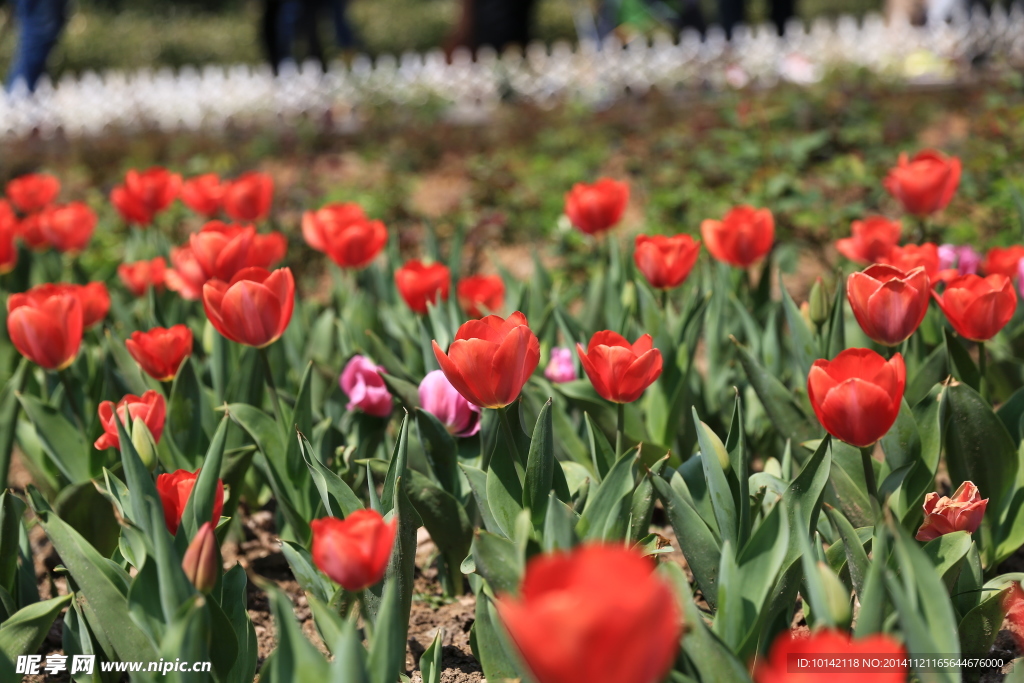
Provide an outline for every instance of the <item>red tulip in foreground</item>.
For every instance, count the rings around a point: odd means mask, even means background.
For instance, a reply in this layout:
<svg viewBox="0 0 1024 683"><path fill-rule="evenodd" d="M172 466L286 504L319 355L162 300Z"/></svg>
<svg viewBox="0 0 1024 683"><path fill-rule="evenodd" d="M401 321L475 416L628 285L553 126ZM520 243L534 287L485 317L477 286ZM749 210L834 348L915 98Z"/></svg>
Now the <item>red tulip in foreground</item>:
<svg viewBox="0 0 1024 683"><path fill-rule="evenodd" d="M162 504L166 526L172 535L176 534L189 499L198 477L199 471L191 472L179 469L172 473L159 474L156 479L156 487ZM219 521L223 510L224 494L223 482L219 479L215 492L213 511L210 522L216 525Z"/></svg>
<svg viewBox="0 0 1024 683"><path fill-rule="evenodd" d="M686 279L696 263L700 250L700 242L687 235L664 236L660 235L654 236L638 235L635 240L634 261L638 269L654 289L670 289L681 285Z"/></svg>
<svg viewBox="0 0 1024 683"><path fill-rule="evenodd" d="M885 435L894 423L899 412L906 382L906 368L902 357L898 352L888 361L871 349L854 349L843 350L832 360L819 359L814 362L808 374L807 387L810 402L819 421L828 433L845 442L858 447L865 447L873 444Z"/></svg>
<svg viewBox="0 0 1024 683"><path fill-rule="evenodd" d="M219 213L221 206L225 189L218 175L211 173L191 178L183 183L180 194L181 201L196 213L208 218L213 218Z"/></svg>
<svg viewBox="0 0 1024 683"><path fill-rule="evenodd" d="M132 357L147 374L159 381L168 381L173 380L185 358L191 356L193 344L193 334L187 326L179 324L168 328L156 327L146 332L135 331L125 343L128 351Z"/></svg>
<svg viewBox="0 0 1024 683"><path fill-rule="evenodd" d="M94 211L88 206L81 202L73 202L63 206L55 206L45 209L39 216L39 227L42 234L50 245L61 252L79 252L83 250L91 238L98 220Z"/></svg>
<svg viewBox="0 0 1024 683"><path fill-rule="evenodd" d="M919 245L909 245L893 247L887 256L882 258L879 262L896 268L906 273L920 267L924 269L929 281L933 283L939 271L940 260L937 245L933 243L926 243Z"/></svg>
<svg viewBox="0 0 1024 683"><path fill-rule="evenodd" d="M501 596L497 602L498 612L511 638L538 683L654 683L661 680L672 664L679 646L682 624L675 597L669 585L653 573L653 562L624 547L609 545L583 545L570 552L536 556L529 561L518 597Z"/></svg>
<svg viewBox="0 0 1024 683"><path fill-rule="evenodd" d="M132 263L125 263L118 266L118 275L125 287L136 297L144 296L149 288L163 289L166 279L166 260L162 257L157 257L151 260L145 260Z"/></svg>
<svg viewBox="0 0 1024 683"><path fill-rule="evenodd" d="M938 493L932 492L928 493L923 504L924 512L924 520L915 537L919 541L929 541L949 533L964 531L973 534L980 527L989 499L982 499L977 487L971 481L964 481L950 497L939 497Z"/></svg>
<svg viewBox="0 0 1024 683"><path fill-rule="evenodd" d="M44 295L29 293L13 294L7 299L7 330L12 343L22 355L43 368L51 370L62 370L71 365L78 353L82 341L83 327L82 305L77 296L65 290L55 289Z"/></svg>
<svg viewBox="0 0 1024 683"><path fill-rule="evenodd" d="M961 173L961 161L955 157L948 157L936 151L928 150L919 153L911 160L905 153L901 154L897 166L891 169L884 181L885 189L900 202L908 213L925 216L944 209L950 202L959 184Z"/></svg>
<svg viewBox="0 0 1024 683"><path fill-rule="evenodd" d="M487 408L499 408L511 404L519 395L524 385L538 365L540 356L538 339L530 329L526 317L518 311L504 319L494 314L466 322L460 327L446 355L434 340L432 343L434 353L445 376L460 394L473 404Z"/></svg>
<svg viewBox="0 0 1024 683"><path fill-rule="evenodd" d="M0 198L0 276L13 270L17 263L18 250L15 241L18 231L18 221L8 203Z"/></svg>
<svg viewBox="0 0 1024 683"><path fill-rule="evenodd" d="M475 275L464 278L458 282L456 293L460 305L469 317L479 318L486 313L500 313L504 303L505 287L504 282L500 276Z"/></svg>
<svg viewBox="0 0 1024 683"><path fill-rule="evenodd" d="M754 668L753 676L755 683L795 683L803 681L827 681L831 683L860 683L868 679L873 683L906 683L907 672L905 667L866 668L860 671L847 673L817 670L802 672L794 671L795 659L801 658L813 661L827 656L856 658L860 655L874 659L899 661L907 656L905 646L886 635L880 634L853 640L849 634L833 630L821 630L808 635L799 635L792 632L783 632L774 641L767 660L760 660Z"/></svg>
<svg viewBox="0 0 1024 683"><path fill-rule="evenodd" d="M748 267L766 255L771 250L775 234L773 215L768 209L759 209L746 205L731 209L721 221L708 219L701 223L701 234L707 249L717 260L742 268Z"/></svg>
<svg viewBox="0 0 1024 683"><path fill-rule="evenodd" d="M7 196L18 210L24 214L34 213L43 209L52 203L60 192L60 181L55 177L48 174L27 174L12 180L7 184L6 189Z"/></svg>
<svg viewBox="0 0 1024 683"><path fill-rule="evenodd" d="M303 215L302 224L303 236L309 246L324 253L342 268L360 268L369 264L383 248L387 242L388 234L385 225L380 221L367 218L361 207L353 203L337 203L327 205L317 211L308 211Z"/></svg>
<svg viewBox="0 0 1024 683"><path fill-rule="evenodd" d="M643 393L661 374L663 365L661 352L653 347L652 337L647 333L631 344L620 335L612 331L605 330L594 333L585 352L581 345L577 343L577 352L585 371L598 394L607 400L617 403L629 403L637 400Z"/></svg>
<svg viewBox="0 0 1024 683"><path fill-rule="evenodd" d="M356 510L345 519L330 517L313 520L311 526L313 538L311 552L315 564L329 577L348 591L357 592L374 585L382 579L390 559L397 531L397 518L388 523L373 509Z"/></svg>
<svg viewBox="0 0 1024 683"><path fill-rule="evenodd" d="M899 240L901 232L901 224L897 221L892 221L882 216L870 216L863 220L853 221L851 226L852 236L847 238L843 238L836 241L836 248L843 256L856 263L864 265L876 263L888 255L892 248L896 246Z"/></svg>
<svg viewBox="0 0 1024 683"><path fill-rule="evenodd" d="M127 222L143 226L149 225L157 213L166 209L178 197L182 183L181 176L160 167L154 167L145 171L131 170L126 174L125 184L114 189L111 194L111 201Z"/></svg>
<svg viewBox="0 0 1024 683"><path fill-rule="evenodd" d="M128 416L133 421L142 420L151 433L154 443L160 443L166 416L166 402L162 394L153 390L148 390L141 397L129 394L115 405L112 401L102 401L98 407L98 415L104 434L95 441L94 446L98 451L108 448L118 448L120 444L115 412L126 429L130 429L128 425Z"/></svg>
<svg viewBox="0 0 1024 683"><path fill-rule="evenodd" d="M268 217L273 197L274 185L272 178L267 174L256 172L248 172L233 181L228 183L223 194L223 207L226 214L232 219L238 221L258 221Z"/></svg>
<svg viewBox="0 0 1024 683"><path fill-rule="evenodd" d="M1005 248L993 247L987 252L981 267L982 271L987 275L1000 274L1012 279L1017 276L1019 263L1024 257L1024 246L1016 245Z"/></svg>
<svg viewBox="0 0 1024 683"><path fill-rule="evenodd" d="M221 569L220 553L213 523L209 522L204 522L190 543L183 557L182 568L186 576L196 589L204 593L210 593L216 585Z"/></svg>
<svg viewBox="0 0 1024 683"><path fill-rule="evenodd" d="M448 300L450 288L450 271L446 266L440 263L426 264L418 260L411 260L395 271L395 281L399 293L408 306L417 313L426 314L428 310L427 306L428 302L436 304L439 300Z"/></svg>
<svg viewBox="0 0 1024 683"><path fill-rule="evenodd" d="M254 267L240 270L229 283L219 280L212 280L203 286L203 302L207 317L216 330L229 340L242 344L259 348L266 347L281 337L290 322L294 306L294 281L290 268L283 268L272 271Z"/></svg>
<svg viewBox="0 0 1024 683"><path fill-rule="evenodd" d="M976 342L984 342L996 335L1012 318L1017 306L1017 295L1010 279L1002 275L990 275L984 278L973 274L967 274L954 279L948 283L942 294L932 293L938 304L952 326L961 337Z"/></svg>
<svg viewBox="0 0 1024 683"><path fill-rule="evenodd" d="M876 264L861 272L850 274L847 285L847 296L854 314L861 328L869 338L885 346L896 346L908 338L917 330L927 312L931 294L929 280L923 268L916 268L907 274L889 265Z"/></svg>
<svg viewBox="0 0 1024 683"><path fill-rule="evenodd" d="M189 245L197 261L208 279L217 279L228 281L242 269L252 267L269 268L282 260L286 253L288 243L281 233L258 234L253 226L230 225L219 221L210 221L198 232L190 236Z"/></svg>
<svg viewBox="0 0 1024 683"><path fill-rule="evenodd" d="M603 178L592 184L576 183L565 198L565 212L572 224L583 232L592 235L604 232L615 226L622 218L629 200L629 187L627 183L607 178Z"/></svg>

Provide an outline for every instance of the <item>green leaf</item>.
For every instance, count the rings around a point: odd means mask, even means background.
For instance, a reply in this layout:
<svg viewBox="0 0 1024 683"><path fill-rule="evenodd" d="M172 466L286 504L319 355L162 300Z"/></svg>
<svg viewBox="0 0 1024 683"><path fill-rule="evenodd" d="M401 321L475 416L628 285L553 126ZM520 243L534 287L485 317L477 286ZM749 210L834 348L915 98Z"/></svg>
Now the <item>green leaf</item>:
<svg viewBox="0 0 1024 683"><path fill-rule="evenodd" d="M23 528L23 519L26 507L24 503L11 492L5 490L0 493L0 587L13 596L17 594L18 562L20 539Z"/></svg>
<svg viewBox="0 0 1024 683"><path fill-rule="evenodd" d="M326 603L330 601L332 589L330 584L315 566L309 551L298 544L287 541L282 541L281 550L297 582L302 590L314 598ZM325 642L331 642L325 639Z"/></svg>
<svg viewBox="0 0 1024 683"><path fill-rule="evenodd" d="M794 400L793 393L755 359L746 348L734 341L738 349L738 357L749 380L771 421L784 440L789 440L795 443L802 443L820 434L821 430L816 421L812 423L800 407Z"/></svg>
<svg viewBox="0 0 1024 683"><path fill-rule="evenodd" d="M779 286L782 293L783 308L790 333L790 343L805 378L813 362L820 357L813 332L808 328L797 306L785 287L780 271L779 276Z"/></svg>
<svg viewBox="0 0 1024 683"><path fill-rule="evenodd" d="M115 412L114 419L118 432L122 465L125 476L125 482L130 492L131 515L130 520L150 538L154 536L156 531L162 531L166 529L163 519L162 503L153 478L150 472L139 456L119 416ZM150 513L150 506L154 506L161 515L155 516ZM150 524L159 516L158 528L154 529Z"/></svg>
<svg viewBox="0 0 1024 683"><path fill-rule="evenodd" d="M423 683L441 683L443 649L442 644L445 632L443 628L438 628L437 632L430 646L424 651L419 660L419 666Z"/></svg>
<svg viewBox="0 0 1024 683"><path fill-rule="evenodd" d="M943 344L932 351L909 380L904 393L904 399L909 406L914 406L927 396L935 385L943 381L949 374L948 369L947 352Z"/></svg>
<svg viewBox="0 0 1024 683"><path fill-rule="evenodd" d="M996 410L996 414L1003 423L1007 431L1018 447L1021 442L1021 429L1022 417L1024 417L1024 386L1016 391ZM2 399L0 399L0 404L2 404Z"/></svg>
<svg viewBox="0 0 1024 683"><path fill-rule="evenodd" d="M692 407L692 413L702 457L702 463L716 520L723 542L727 540L735 544L738 540L738 523L735 501L723 468L729 465L729 456L725 446L714 432L699 420L695 407Z"/></svg>
<svg viewBox="0 0 1024 683"><path fill-rule="evenodd" d="M296 620L290 599L270 581L260 580L257 585L267 593L274 620L277 644L274 656L266 661L259 677L264 681L264 674L269 675L270 679L279 683L290 681L303 680L317 681L326 679L328 675L328 666L326 660L304 635Z"/></svg>
<svg viewBox="0 0 1024 683"><path fill-rule="evenodd" d="M739 581L726 588L738 599L739 605L733 604L730 614L741 615L736 625L743 638L735 642L727 641L734 646L738 656L746 658L754 654L760 633L769 615L767 604L790 546L789 528L786 522L786 501L782 498L753 533L748 543L741 549L736 558ZM727 579L723 576L719 586L719 604L722 604L722 591Z"/></svg>
<svg viewBox="0 0 1024 683"><path fill-rule="evenodd" d="M568 550L575 546L578 541L575 531L578 518L570 506L559 500L552 491L549 495L542 536L542 549L546 552L551 552L555 550Z"/></svg>
<svg viewBox="0 0 1024 683"><path fill-rule="evenodd" d="M486 487L487 473L478 468L460 463L459 466L467 478L483 522L483 528L493 533L504 533L492 514L488 500Z"/></svg>
<svg viewBox="0 0 1024 683"><path fill-rule="evenodd" d="M1012 585L1005 588L991 593L960 620L958 630L961 646L964 653L985 655L989 653L1001 628L1007 611L1004 603L1005 599L1012 589Z"/></svg>
<svg viewBox="0 0 1024 683"><path fill-rule="evenodd" d="M43 449L65 477L73 483L80 483L99 475L100 468L93 469L93 465L98 459L92 445L87 442L82 432L74 426L54 407L26 394L18 393L16 395L26 416L33 424Z"/></svg>
<svg viewBox="0 0 1024 683"><path fill-rule="evenodd" d="M192 538L201 526L208 521L213 521L215 528L220 520L213 519L217 486L223 466L224 449L230 420L226 415L221 420L213 439L210 443L197 478L182 515L182 523L187 537Z"/></svg>
<svg viewBox="0 0 1024 683"><path fill-rule="evenodd" d="M473 527L463 506L447 492L437 486L427 477L411 469L407 473L406 491L412 504L437 547L445 556L447 562L457 567L467 555L473 540Z"/></svg>
<svg viewBox="0 0 1024 683"><path fill-rule="evenodd" d="M863 594L864 582L869 570L870 562L857 533L853 526L840 511L826 504L825 509L826 513L842 539L851 581L855 592L859 599Z"/></svg>
<svg viewBox="0 0 1024 683"><path fill-rule="evenodd" d="M44 601L34 603L19 610L0 625L0 652L10 660L16 660L19 656L37 652L49 631L54 621L61 611L71 600L73 596L69 594Z"/></svg>
<svg viewBox="0 0 1024 683"><path fill-rule="evenodd" d="M20 406L17 395L23 391L26 383L29 361L23 357L14 373L8 380L0 391L0 482L6 483L7 479L12 451L16 434L17 419Z"/></svg>
<svg viewBox="0 0 1024 683"><path fill-rule="evenodd" d="M386 385L390 393L398 398L407 412L411 413L420 407L418 386L399 377L383 372L380 374Z"/></svg>
<svg viewBox="0 0 1024 683"><path fill-rule="evenodd" d="M484 577L495 592L502 593L517 593L523 570L517 548L512 541L484 530L478 530L472 541L472 551L477 573Z"/></svg>
<svg viewBox="0 0 1024 683"><path fill-rule="evenodd" d="M836 279L837 285L830 316L828 332L828 338L825 351L828 358L833 358L846 348L845 321L846 289L846 281L840 272Z"/></svg>
<svg viewBox="0 0 1024 683"><path fill-rule="evenodd" d="M103 331L109 352L125 384L131 393L140 396L147 390L154 388L143 375L138 365L128 351L123 341L109 327Z"/></svg>
<svg viewBox="0 0 1024 683"><path fill-rule="evenodd" d="M185 359L174 380L168 401L164 437L170 438L193 467L199 464L197 456L207 450L209 443L203 428L202 416L208 408L205 404L202 389L191 359Z"/></svg>
<svg viewBox="0 0 1024 683"><path fill-rule="evenodd" d="M872 540L872 548L874 559L869 565L863 584L863 589L857 596L860 603L860 609L854 631L854 637L862 638L882 631L886 614L886 586L885 561L888 556L887 537L885 527L880 525L874 528L875 535Z"/></svg>
<svg viewBox="0 0 1024 683"><path fill-rule="evenodd" d="M628 516L628 505L624 505L624 499L632 494L635 479L634 470L639 454L630 449L620 457L596 490L591 489L575 532L583 539L593 539L604 538L605 530L620 517Z"/></svg>
<svg viewBox="0 0 1024 683"><path fill-rule="evenodd" d="M399 672L404 670L406 634L408 619L407 612L403 620L401 601L401 589L397 582L389 581L385 586L380 608L374 628L374 636L369 648L368 667L371 683L394 683L398 677Z"/></svg>
<svg viewBox="0 0 1024 683"><path fill-rule="evenodd" d="M873 522L871 499L867 492L862 458L860 450L841 441L833 440L831 444L832 465L830 469L828 502L841 510L855 527L870 526ZM872 457L872 467L876 465Z"/></svg>
<svg viewBox="0 0 1024 683"><path fill-rule="evenodd" d="M366 665L367 653L363 646L355 624L352 620L347 620L343 625L336 641L328 645L335 657L330 669L331 677L328 683L370 683L370 676Z"/></svg>
<svg viewBox="0 0 1024 683"><path fill-rule="evenodd" d="M549 398L540 411L534 430L528 455L523 494L523 507L530 510L533 523L536 529L542 528L547 507L547 497L552 488L555 464L554 447L553 441L552 400Z"/></svg>
<svg viewBox="0 0 1024 683"><path fill-rule="evenodd" d="M605 476L615 463L616 459L615 454L606 437L591 417L589 413L585 412L584 417L588 432L590 450L595 469L601 477ZM599 483L600 478L596 481Z"/></svg>
<svg viewBox="0 0 1024 683"><path fill-rule="evenodd" d="M479 660L487 681L497 683L522 679L518 671L514 662L507 652L503 640L503 634L499 633L500 626L490 598L482 590L477 596L473 633L475 642L474 652Z"/></svg>
<svg viewBox="0 0 1024 683"><path fill-rule="evenodd" d="M967 351L948 328L944 328L947 357L950 369L954 377L967 384L977 392L980 385L980 374L978 368Z"/></svg>
<svg viewBox="0 0 1024 683"><path fill-rule="evenodd" d="M329 515L343 518L364 507L362 502L347 483L331 469L327 467L320 461L305 435L301 434L296 435L300 443L300 451L308 469L312 480L320 495L325 510Z"/></svg>
<svg viewBox="0 0 1024 683"><path fill-rule="evenodd" d="M952 488L956 489L964 481L972 481L990 501L986 511L986 518L994 521L998 518L1007 502L1018 473L1017 449L1002 422L983 398L973 389L965 384L949 384L945 390L941 399L949 405L940 426L945 436L945 452Z"/></svg>
<svg viewBox="0 0 1024 683"><path fill-rule="evenodd" d="M457 495L460 491L458 472L458 446L454 438L433 414L418 408L413 413L415 417L420 440L423 445L426 456L435 475L444 489L452 495Z"/></svg>
<svg viewBox="0 0 1024 683"><path fill-rule="evenodd" d="M512 538L515 521L522 509L523 491L521 477L513 453L510 449L506 439L499 435L496 441L489 468L486 473L486 499L494 520L505 537Z"/></svg>
<svg viewBox="0 0 1024 683"><path fill-rule="evenodd" d="M971 535L965 531L956 531L939 537L924 544L921 549L931 562L934 574L942 579L948 592L952 590L958 579L963 562L972 546Z"/></svg>
<svg viewBox="0 0 1024 683"><path fill-rule="evenodd" d="M675 489L662 477L656 476L652 481L674 531L681 550L686 559L697 585L712 608L716 607L718 588L717 584L721 552L721 548L714 535L694 508L682 499Z"/></svg>
<svg viewBox="0 0 1024 683"><path fill-rule="evenodd" d="M407 412L403 419L384 483L381 500L382 514L386 514L393 510L397 502L398 486L399 479L405 476L408 457L408 442L409 416Z"/></svg>

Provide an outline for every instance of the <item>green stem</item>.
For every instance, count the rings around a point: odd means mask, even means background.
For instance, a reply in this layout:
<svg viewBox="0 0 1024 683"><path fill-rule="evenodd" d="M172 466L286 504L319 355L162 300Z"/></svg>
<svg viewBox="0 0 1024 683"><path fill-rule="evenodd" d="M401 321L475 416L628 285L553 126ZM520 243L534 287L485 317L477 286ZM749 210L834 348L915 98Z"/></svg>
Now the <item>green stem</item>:
<svg viewBox="0 0 1024 683"><path fill-rule="evenodd" d="M272 408L275 420L281 427L285 433L286 437L289 430L287 425L284 424L280 401L274 380L267 347L258 349L262 362L266 384L271 397Z"/></svg>
<svg viewBox="0 0 1024 683"><path fill-rule="evenodd" d="M617 403L617 424L616 433L615 456L617 460L623 453L624 430L625 422L625 403Z"/></svg>
<svg viewBox="0 0 1024 683"><path fill-rule="evenodd" d="M873 464L873 459L872 454L874 449L873 445L860 448L865 479L869 495L877 500L881 503L879 497Z"/></svg>
<svg viewBox="0 0 1024 683"><path fill-rule="evenodd" d="M978 342L979 360L979 386L978 390L983 399L987 400L987 385L986 381L987 363L987 358L985 344L984 342Z"/></svg>
<svg viewBox="0 0 1024 683"><path fill-rule="evenodd" d="M67 368L56 371L59 379L64 388L66 398L70 406L78 427L80 430L84 430L84 415L77 401L71 380Z"/></svg>
<svg viewBox="0 0 1024 683"><path fill-rule="evenodd" d="M666 314L668 307L668 290L663 288L660 292L660 300L662 312Z"/></svg>
<svg viewBox="0 0 1024 683"><path fill-rule="evenodd" d="M356 593L356 600L358 604L358 608L363 620L363 626L366 640L372 642L374 624L365 599L367 590L365 589Z"/></svg>
<svg viewBox="0 0 1024 683"><path fill-rule="evenodd" d="M499 420L503 434L508 444L508 449L513 458L514 462L521 462L519 456L514 437L507 415L508 405L498 409Z"/></svg>

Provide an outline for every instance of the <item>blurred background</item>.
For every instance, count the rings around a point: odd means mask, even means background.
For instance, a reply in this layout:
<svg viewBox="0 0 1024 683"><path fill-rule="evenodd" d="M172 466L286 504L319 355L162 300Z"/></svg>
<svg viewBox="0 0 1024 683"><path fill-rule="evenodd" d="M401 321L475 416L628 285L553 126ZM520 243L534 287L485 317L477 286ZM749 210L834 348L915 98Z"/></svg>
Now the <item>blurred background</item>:
<svg viewBox="0 0 1024 683"><path fill-rule="evenodd" d="M254 0L71 0L67 5L66 29L48 59L48 72L56 78L69 71L173 67L214 64L258 63L267 59L261 33L268 2ZM356 37L359 51L372 55L427 50L445 45L455 37L463 11L463 0L349 0L347 18ZM531 37L546 42L577 39L580 13L599 9L587 0L536 0L531 25ZM818 17L857 16L884 9L882 0L798 0L795 10L800 18L808 21ZM673 19L665 16L676 9L674 2L621 1L615 15L642 30L671 25ZM18 32L14 18L18 2L43 2L47 0L0 0L0 74L6 74L14 54ZM331 17L325 12L319 20L323 52L327 61L342 56L343 50L334 39ZM749 0L746 10L748 23L768 21L770 14L769 0ZM696 0L707 23L718 23L719 1ZM306 46L298 45L296 55L301 57Z"/></svg>

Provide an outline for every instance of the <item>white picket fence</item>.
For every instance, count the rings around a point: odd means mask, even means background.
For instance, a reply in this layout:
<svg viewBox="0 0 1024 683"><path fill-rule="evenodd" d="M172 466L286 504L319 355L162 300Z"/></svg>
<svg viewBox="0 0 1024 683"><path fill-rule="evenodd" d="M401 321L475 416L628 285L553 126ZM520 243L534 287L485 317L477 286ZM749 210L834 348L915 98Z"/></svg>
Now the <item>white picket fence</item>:
<svg viewBox="0 0 1024 683"><path fill-rule="evenodd" d="M474 61L468 53L458 53L449 64L440 51L400 56L358 57L348 64L336 63L324 73L313 63L286 70L275 78L268 67L239 66L153 71L85 73L42 82L35 92L0 93L0 136L96 136L109 129L215 130L230 126L288 125L303 115L340 128L356 126L369 107L381 105L412 106L433 101L445 107L451 119L480 122L503 98L512 97L544 106L572 97L598 107L654 88L684 95L694 89L769 86L783 80L804 85L819 80L830 68L861 66L888 77L916 82L946 82L967 76L981 54L988 69L1024 68L1024 8L1015 4L1008 12L997 6L992 13L962 14L945 23L921 27L885 23L879 15L816 22L808 28L794 21L781 39L771 27L736 30L731 41L714 28L704 38L686 31L676 40L668 35L622 44L613 39L601 44L531 44L525 54L480 51Z"/></svg>

